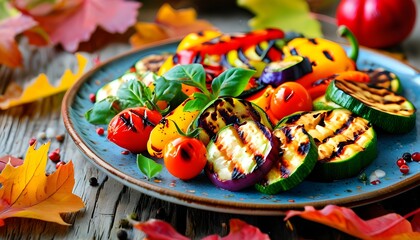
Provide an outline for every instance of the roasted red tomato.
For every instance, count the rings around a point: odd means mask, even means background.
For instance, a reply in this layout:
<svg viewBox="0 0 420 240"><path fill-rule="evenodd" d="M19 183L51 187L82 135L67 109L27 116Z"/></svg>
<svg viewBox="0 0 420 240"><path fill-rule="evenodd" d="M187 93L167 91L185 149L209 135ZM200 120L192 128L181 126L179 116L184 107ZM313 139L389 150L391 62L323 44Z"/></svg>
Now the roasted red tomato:
<svg viewBox="0 0 420 240"><path fill-rule="evenodd" d="M164 157L164 163L169 172L174 176L180 179L184 180L188 180L193 178L200 174L204 168L207 162L206 153L206 146L198 139L182 136L173 140L166 145L163 151Z"/></svg>
<svg viewBox="0 0 420 240"><path fill-rule="evenodd" d="M416 8L414 0L342 0L337 8L336 16L338 25L346 25L353 33L357 38L360 44L368 47L379 48L387 47L398 44L406 38L414 28L416 16Z"/></svg>
<svg viewBox="0 0 420 240"><path fill-rule="evenodd" d="M119 146L128 150L134 153L139 153L147 150L147 143L150 133L156 124L158 124L162 117L160 113L156 111L152 111L145 107L140 107L136 108L132 108L126 109L121 112L114 117L110 122L108 126L108 133L107 138L112 142Z"/></svg>
<svg viewBox="0 0 420 240"><path fill-rule="evenodd" d="M307 90L300 84L296 82L286 82L277 87L271 99L270 106L270 112L279 120L286 116L298 111L308 111L312 110L312 100Z"/></svg>

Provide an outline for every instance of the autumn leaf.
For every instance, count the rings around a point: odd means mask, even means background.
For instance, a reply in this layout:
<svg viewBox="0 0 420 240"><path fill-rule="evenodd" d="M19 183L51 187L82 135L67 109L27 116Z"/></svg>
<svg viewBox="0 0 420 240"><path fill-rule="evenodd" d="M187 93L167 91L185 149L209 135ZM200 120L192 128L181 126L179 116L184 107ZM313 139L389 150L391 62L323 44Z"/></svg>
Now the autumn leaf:
<svg viewBox="0 0 420 240"><path fill-rule="evenodd" d="M237 0L237 4L242 7L247 9L255 14L256 16L249 20L249 24L252 29L279 28L285 31L293 31L301 33L310 38L320 37L322 36L322 32L320 23L310 15L308 3L304 0L296 0L292 1L288 0L274 0L270 1L264 0Z"/></svg>
<svg viewBox="0 0 420 240"><path fill-rule="evenodd" d="M0 157L0 172L4 169L7 164L9 164L15 167L23 164L23 160L19 158L14 157L10 155L7 155Z"/></svg>
<svg viewBox="0 0 420 240"><path fill-rule="evenodd" d="M299 216L308 220L320 223L336 229L361 239L413 239L412 236L420 237L420 233L414 233L410 222L400 215L393 213L388 214L368 220L361 219L354 211L349 208L341 207L333 205L328 205L320 210L316 210L314 207L310 206L305 207L304 211L298 211L292 210L287 212L286 215L285 220L287 220L294 216ZM420 209L418 209L411 214L416 214L420 213ZM409 238L401 238L403 237L411 237Z"/></svg>
<svg viewBox="0 0 420 240"><path fill-rule="evenodd" d="M0 21L0 63L12 68L19 67L22 65L22 56L19 50L18 45L15 39L17 35L35 26L36 22L31 18L21 14L17 15Z"/></svg>
<svg viewBox="0 0 420 240"><path fill-rule="evenodd" d="M190 239L179 233L168 223L161 220L151 219L145 222L134 222L133 227L142 231L147 235L147 240L185 240ZM230 225L230 230L227 236L221 237L215 234L213 235L209 235L201 240L235 240L239 239L256 240L269 240L269 236L263 233L257 228L242 221L238 219L231 219L229 223Z"/></svg>
<svg viewBox="0 0 420 240"><path fill-rule="evenodd" d="M35 150L35 144L29 148L24 161L22 165L17 167L7 164L0 176L0 183L2 186L0 189L0 226L5 224L4 219L12 217L21 217L30 218L53 222L64 225L70 225L62 220L60 213L74 212L84 208L84 203L80 198L72 193L74 185L74 167L71 161L61 166L54 172L47 176L45 170L47 163L47 154L51 143L45 143Z"/></svg>
<svg viewBox="0 0 420 240"><path fill-rule="evenodd" d="M199 32L205 30L217 30L212 24L207 21L197 19L197 12L192 8L188 8L176 10L167 3L165 3L158 10L155 18L155 22L150 23L144 22L139 22L135 24L136 33L130 37L130 44L134 47L138 47L148 43L156 42L156 41L173 38L181 38L192 32Z"/></svg>
<svg viewBox="0 0 420 240"><path fill-rule="evenodd" d="M79 67L78 71L76 73L72 73L69 69L65 70L61 78L60 82L58 86L54 86L50 84L48 77L44 74L40 74L31 84L24 89L23 87L14 83L9 84L4 94L5 95L0 95L0 109L7 109L11 107L31 102L66 90L72 86L74 82L80 78L84 72L87 64L87 59L80 54L76 54L76 56Z"/></svg>
<svg viewBox="0 0 420 240"><path fill-rule="evenodd" d="M75 51L80 43L88 40L98 26L111 33L123 33L136 22L138 11L141 5L139 2L120 0L109 0L105 1L101 0L81 0L77 1L50 1L44 1L42 6L37 5L33 6L34 2L40 1L30 1L25 4L22 4L17 8L23 11L31 13L34 20L45 30L53 44L61 44L65 50L71 52ZM65 8L62 4L68 4ZM41 11L47 8L49 11ZM14 1L16 5L19 2Z"/></svg>

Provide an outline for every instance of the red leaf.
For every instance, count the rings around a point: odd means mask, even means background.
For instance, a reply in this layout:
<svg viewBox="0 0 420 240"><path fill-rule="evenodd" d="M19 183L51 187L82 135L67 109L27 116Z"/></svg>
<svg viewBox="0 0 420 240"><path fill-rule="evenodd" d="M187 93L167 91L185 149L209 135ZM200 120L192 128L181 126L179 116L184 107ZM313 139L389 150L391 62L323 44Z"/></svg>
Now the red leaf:
<svg viewBox="0 0 420 240"><path fill-rule="evenodd" d="M7 163L9 163L14 167L21 165L22 165L23 161L22 159L14 157L10 155L6 155L1 157L0 158L0 173L3 170Z"/></svg>
<svg viewBox="0 0 420 240"><path fill-rule="evenodd" d="M412 228L414 232L420 232L420 212L416 214L415 214L411 222Z"/></svg>
<svg viewBox="0 0 420 240"><path fill-rule="evenodd" d="M151 219L145 222L140 222L133 224L134 227L142 231L147 235L147 239L150 240L186 240L190 239L178 233L171 225L164 221L155 219Z"/></svg>
<svg viewBox="0 0 420 240"><path fill-rule="evenodd" d="M22 15L17 16L0 21L0 64L4 64L10 67L17 67L22 65L22 56L18 48L18 46L14 38L19 34L32 27L36 25L36 22L32 18Z"/></svg>
<svg viewBox="0 0 420 240"><path fill-rule="evenodd" d="M109 0L105 1L101 0L85 0L77 6L63 10L58 13L54 11L42 16L34 16L34 18L39 24L48 34L53 44L60 44L68 51L75 51L77 48L80 42L87 41L98 26L111 33L123 33L136 22L138 12L138 8L142 5L138 2L119 0Z"/></svg>
<svg viewBox="0 0 420 240"><path fill-rule="evenodd" d="M241 240L247 239L248 240L268 240L270 239L268 235L261 232L258 228L238 219L231 219L229 223L230 225L230 231L228 235L224 237L220 237L217 235L211 235L207 237L203 238L203 240Z"/></svg>
<svg viewBox="0 0 420 240"><path fill-rule="evenodd" d="M356 237L363 239L378 239L391 238L396 235L411 234L413 231L410 222L400 215L393 213L368 220L364 220L358 217L354 211L348 208L329 205L320 210L317 210L311 206L307 206L304 211L293 211L295 210L287 211L285 221L294 216L299 216L308 220L320 223L331 227ZM420 211L418 208L413 214Z"/></svg>

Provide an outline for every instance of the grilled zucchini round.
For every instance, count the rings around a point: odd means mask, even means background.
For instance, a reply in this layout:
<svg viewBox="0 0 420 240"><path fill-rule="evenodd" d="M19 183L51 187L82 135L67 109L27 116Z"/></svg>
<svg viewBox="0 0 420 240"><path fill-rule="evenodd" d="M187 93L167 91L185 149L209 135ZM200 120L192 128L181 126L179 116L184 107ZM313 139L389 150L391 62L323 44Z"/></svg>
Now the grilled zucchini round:
<svg viewBox="0 0 420 240"><path fill-rule="evenodd" d="M260 182L255 185L255 188L259 191L266 194L276 194L282 191L286 191L300 184L311 172L317 162L318 157L317 148L311 136L306 131L303 125L288 125L278 128L273 131L274 136L279 139L279 161L274 164L270 171Z"/></svg>
<svg viewBox="0 0 420 240"><path fill-rule="evenodd" d="M328 181L347 178L357 175L360 171L371 163L377 157L377 138L376 133L370 123L365 119L358 116L346 109L336 109L332 110L326 110L296 113L282 119L278 126L290 125L292 124L299 125L303 125L305 129L312 137L318 149L318 161L310 176L311 179L323 181Z"/></svg>
<svg viewBox="0 0 420 240"><path fill-rule="evenodd" d="M349 81L333 80L329 85L326 92L326 99L330 100L347 109L368 120L374 125L390 133L405 133L414 128L416 120L416 109L412 103L405 98L385 88L373 87L366 84Z"/></svg>

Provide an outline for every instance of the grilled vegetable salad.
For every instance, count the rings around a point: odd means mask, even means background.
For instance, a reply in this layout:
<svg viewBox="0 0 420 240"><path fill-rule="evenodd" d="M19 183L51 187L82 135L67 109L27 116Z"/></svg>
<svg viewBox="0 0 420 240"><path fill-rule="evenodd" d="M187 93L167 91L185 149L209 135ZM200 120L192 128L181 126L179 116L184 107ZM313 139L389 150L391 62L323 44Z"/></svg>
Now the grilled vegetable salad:
<svg viewBox="0 0 420 240"><path fill-rule="evenodd" d="M385 69L358 69L356 63L358 52L357 41L347 28L339 28L340 33L349 39L351 47L349 54L337 43L321 38L311 39L295 34L295 38L286 38L283 30L271 29L231 35L213 31L190 34L181 41L175 53L149 56L139 60L125 74L102 87L96 94L97 101L84 117L93 124L109 124L108 138L117 145L139 155L137 159L164 158L170 173L186 182L200 174L205 174L215 186L232 191L253 187L264 194L276 194L293 188L306 179L317 181L331 181L355 177L377 157L377 131L399 134L411 131L415 126L416 107L402 95L402 86L398 76ZM143 114L125 114L140 109ZM201 148L198 158L196 151ZM195 170L190 174L188 168Z"/></svg>

